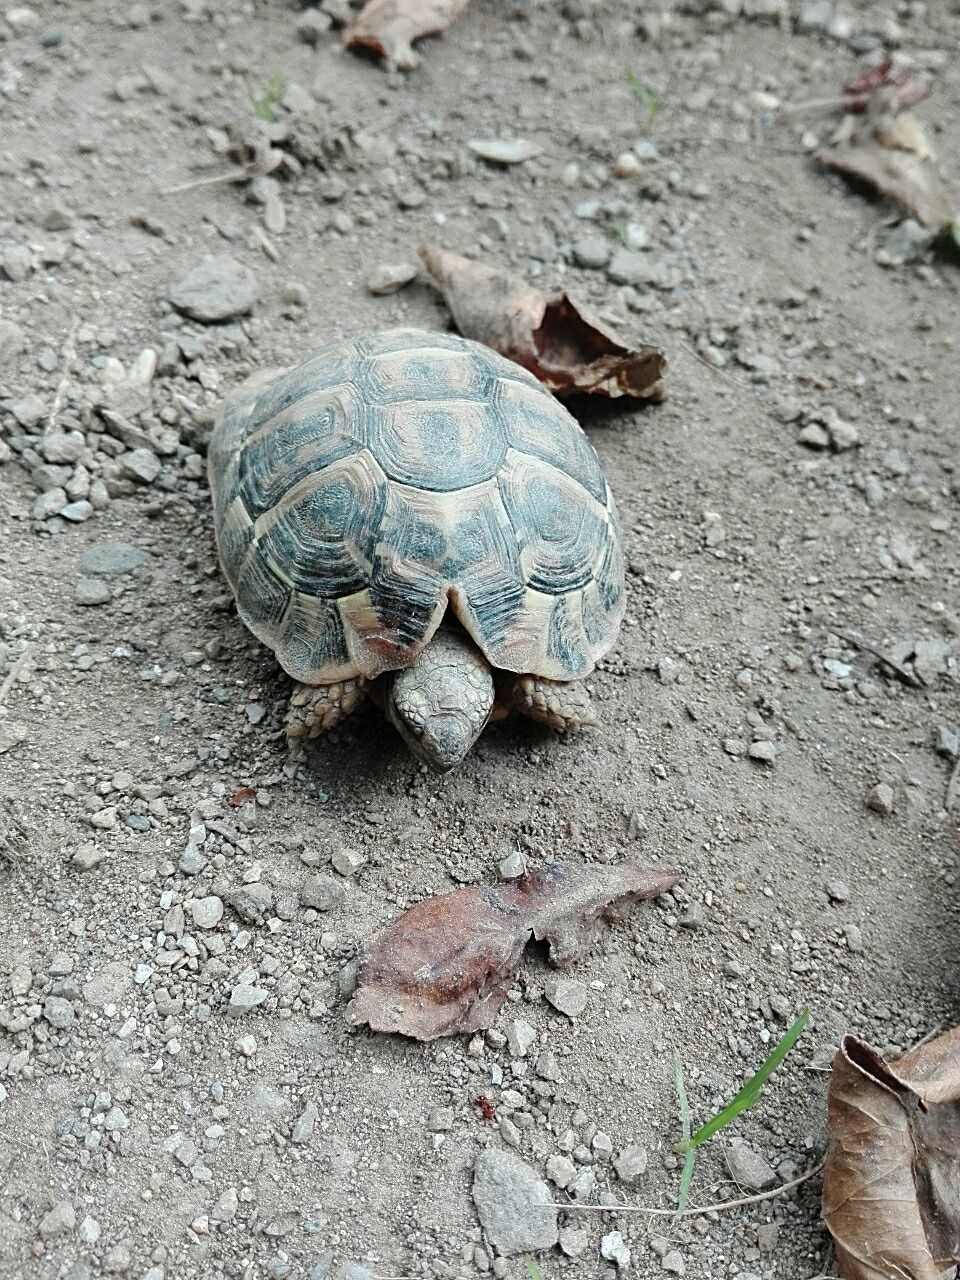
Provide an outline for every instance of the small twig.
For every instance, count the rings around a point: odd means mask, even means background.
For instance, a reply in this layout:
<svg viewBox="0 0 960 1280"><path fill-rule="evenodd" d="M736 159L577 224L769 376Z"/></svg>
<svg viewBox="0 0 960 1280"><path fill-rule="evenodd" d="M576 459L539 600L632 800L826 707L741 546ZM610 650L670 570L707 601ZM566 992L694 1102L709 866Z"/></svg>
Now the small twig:
<svg viewBox="0 0 960 1280"><path fill-rule="evenodd" d="M825 1161L821 1161L814 1167L796 1178L768 1191L729 1201L699 1207L687 1208L680 1215L673 1209L669 1209L624 1205L605 1206L601 1205L586 1205L558 1202L549 1202L555 1207L577 1211L645 1213L650 1215L674 1217L681 1216L693 1216L713 1212L720 1212L772 1199L813 1178L822 1171Z"/></svg>
<svg viewBox="0 0 960 1280"><path fill-rule="evenodd" d="M740 138L724 135L676 135L656 138L657 146L666 149L678 146L702 146L716 144L727 146L739 146L790 155L809 155L809 150L803 146L780 144L761 138ZM645 169L656 167L658 162L654 161L645 165Z"/></svg>
<svg viewBox="0 0 960 1280"><path fill-rule="evenodd" d="M906 668L887 655L877 647L855 633L846 631L840 628L831 626L831 631L839 637L858 649L868 653L892 671L905 683L913 687L923 687L923 683Z"/></svg>
<svg viewBox="0 0 960 1280"><path fill-rule="evenodd" d="M26 665L31 653L31 646L28 644L15 661L0 686L0 705L6 699L19 675Z"/></svg>
<svg viewBox="0 0 960 1280"><path fill-rule="evenodd" d="M258 169L254 171L247 169L232 171L190 181L165 189L160 189L159 194L163 196L178 194L205 187L224 184L239 183L250 180L262 171Z"/></svg>
<svg viewBox="0 0 960 1280"><path fill-rule="evenodd" d="M270 260L274 262L280 262L281 254L272 241L266 234L257 224L252 224L251 231L260 244L262 249Z"/></svg>
<svg viewBox="0 0 960 1280"><path fill-rule="evenodd" d="M64 402L71 368L76 355L75 344L75 337L78 326L78 318L74 315L66 340L64 351L64 363L62 373L48 418L44 434L54 430L57 418Z"/></svg>
<svg viewBox="0 0 960 1280"><path fill-rule="evenodd" d="M944 803L945 809L949 812L954 806L960 796L960 758L954 767L947 786Z"/></svg>
<svg viewBox="0 0 960 1280"><path fill-rule="evenodd" d="M801 102L781 105L778 113L788 116L809 111L826 112L844 109L857 111L862 110L869 95L847 95L830 98L813 99Z"/></svg>

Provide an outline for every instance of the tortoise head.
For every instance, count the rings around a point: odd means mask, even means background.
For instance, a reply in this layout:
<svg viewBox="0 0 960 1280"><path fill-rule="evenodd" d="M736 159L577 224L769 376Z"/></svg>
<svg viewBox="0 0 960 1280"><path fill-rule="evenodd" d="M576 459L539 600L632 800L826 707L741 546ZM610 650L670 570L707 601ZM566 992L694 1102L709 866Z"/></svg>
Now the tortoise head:
<svg viewBox="0 0 960 1280"><path fill-rule="evenodd" d="M413 754L435 772L445 773L461 762L486 725L495 704L495 691L492 673L482 654L462 631L442 626L411 666L390 676L384 692L384 708L386 716L400 732Z"/></svg>

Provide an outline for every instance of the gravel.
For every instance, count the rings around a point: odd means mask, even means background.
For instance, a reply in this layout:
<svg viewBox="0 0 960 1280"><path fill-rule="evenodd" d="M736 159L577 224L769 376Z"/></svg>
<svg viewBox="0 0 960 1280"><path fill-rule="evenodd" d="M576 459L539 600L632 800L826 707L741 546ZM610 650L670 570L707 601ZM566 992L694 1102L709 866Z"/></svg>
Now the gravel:
<svg viewBox="0 0 960 1280"><path fill-rule="evenodd" d="M614 5L575 0L488 17L478 5L422 49L423 69L409 79L338 49L346 0L286 6L165 5L88 0L57 48L40 46L48 16L3 30L5 220L0 239L0 685L27 653L0 700L0 940L0 1146L17 1179L0 1240L0 1274L63 1277L334 1277L341 1268L452 1280L523 1275L523 1255L499 1257L470 1196L470 1167L481 1149L513 1156L560 1201L670 1204L680 1174L671 1148L669 1054L678 1045L703 1115L732 1095L804 1004L817 1001L808 1056L824 1065L843 1030L900 1050L948 1020L956 858L945 799L956 756L956 456L949 394L954 281L946 260L903 222L872 237L875 209L791 152L826 125L768 109L828 96L888 47L906 47L935 85L923 113L946 139L960 104L945 61L956 19L927 4L860 6L837 37L842 8L809 36L715 3L643 6L628 20ZM664 405L575 405L621 507L631 596L618 645L589 675L599 727L579 740L514 722L489 727L465 767L440 780L414 768L373 704L293 753L281 729L291 681L238 619L217 563L206 477L206 446L224 394L249 376L373 327L449 328L447 305L419 283L382 296L367 289L427 241L508 270L547 295L566 290L627 339L661 344L670 357ZM638 907L570 970L552 970L532 945L491 1028L424 1046L348 1028L342 1013L366 938L416 901L562 861L661 860L679 863L676 893ZM805 1280L828 1261L813 1198L771 1199L747 1231L739 1214L681 1223L656 1248L635 1215L558 1213L559 1249L535 1255L545 1277L614 1277L619 1232L638 1280L671 1274ZM777 1074L769 1108L738 1127L785 1180L824 1142L823 1091L793 1070ZM231 260L209 320L172 305L169 291L211 254ZM522 137L541 151L508 169L471 153L468 140ZM156 188L240 174L269 148L270 174L160 197ZM664 103L655 122L618 72L627 65ZM581 1013L550 1003L548 978L585 987ZM251 109L276 67L285 80L270 123ZM836 630L859 635L927 683L916 687ZM46 1237L40 1223L66 1199L75 1225ZM889 787L889 815L864 803L877 784ZM900 943L896 970L879 963L893 929ZM875 52L853 68L855 38ZM475 75L480 48L497 76ZM467 528L458 553L478 554Z"/></svg>

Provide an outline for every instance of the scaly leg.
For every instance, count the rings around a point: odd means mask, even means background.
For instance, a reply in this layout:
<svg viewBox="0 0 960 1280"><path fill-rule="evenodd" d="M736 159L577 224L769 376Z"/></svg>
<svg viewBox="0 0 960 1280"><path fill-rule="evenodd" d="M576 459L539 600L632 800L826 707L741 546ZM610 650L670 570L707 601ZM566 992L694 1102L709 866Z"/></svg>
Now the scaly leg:
<svg viewBox="0 0 960 1280"><path fill-rule="evenodd" d="M500 701L534 720L540 721L559 731L574 732L597 724L590 696L584 684L578 681L556 681L532 675L515 675L506 679L501 687Z"/></svg>
<svg viewBox="0 0 960 1280"><path fill-rule="evenodd" d="M365 677L357 677L324 685L311 686L303 684L297 684L291 696L287 717L287 734L290 739L308 740L331 728L357 707L366 694L368 682Z"/></svg>

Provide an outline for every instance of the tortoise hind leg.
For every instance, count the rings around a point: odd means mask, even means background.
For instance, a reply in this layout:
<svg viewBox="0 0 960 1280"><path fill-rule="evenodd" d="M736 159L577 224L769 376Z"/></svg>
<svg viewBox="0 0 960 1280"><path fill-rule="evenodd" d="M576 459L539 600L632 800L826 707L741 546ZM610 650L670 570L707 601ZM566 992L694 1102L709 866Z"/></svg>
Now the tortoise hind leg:
<svg viewBox="0 0 960 1280"><path fill-rule="evenodd" d="M368 681L363 677L356 677L328 684L312 686L298 683L291 696L287 717L287 734L290 739L309 740L331 728L356 708L367 692Z"/></svg>
<svg viewBox="0 0 960 1280"><path fill-rule="evenodd" d="M574 732L597 724L590 696L584 684L579 681L555 681L542 677L524 674L507 677L501 689L501 703L535 720L542 722L559 731Z"/></svg>

